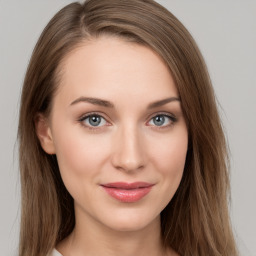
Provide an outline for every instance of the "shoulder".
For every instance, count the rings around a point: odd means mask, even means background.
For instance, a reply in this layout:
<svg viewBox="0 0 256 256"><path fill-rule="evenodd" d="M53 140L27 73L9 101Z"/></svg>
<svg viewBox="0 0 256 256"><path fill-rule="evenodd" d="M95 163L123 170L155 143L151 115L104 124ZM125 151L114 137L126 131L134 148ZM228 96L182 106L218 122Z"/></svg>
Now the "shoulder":
<svg viewBox="0 0 256 256"><path fill-rule="evenodd" d="M62 256L62 254L61 254L55 249L47 256Z"/></svg>

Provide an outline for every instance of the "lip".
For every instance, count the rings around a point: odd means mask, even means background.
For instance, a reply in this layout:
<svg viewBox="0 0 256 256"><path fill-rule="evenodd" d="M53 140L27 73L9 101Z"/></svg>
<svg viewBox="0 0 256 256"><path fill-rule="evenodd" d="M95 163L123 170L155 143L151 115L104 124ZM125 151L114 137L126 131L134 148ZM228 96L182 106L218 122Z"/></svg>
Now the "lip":
<svg viewBox="0 0 256 256"><path fill-rule="evenodd" d="M131 183L121 182L113 182L115 183L100 184L103 188L110 196L119 201L129 203L138 201L147 195L151 190L154 185L154 184L149 183L145 182L135 182Z"/></svg>

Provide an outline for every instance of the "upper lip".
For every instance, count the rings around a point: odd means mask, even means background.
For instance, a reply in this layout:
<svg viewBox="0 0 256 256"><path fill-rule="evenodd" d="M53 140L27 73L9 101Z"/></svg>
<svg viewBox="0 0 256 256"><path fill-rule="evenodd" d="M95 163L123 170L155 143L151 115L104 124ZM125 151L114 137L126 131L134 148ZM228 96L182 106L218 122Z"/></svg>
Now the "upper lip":
<svg viewBox="0 0 256 256"><path fill-rule="evenodd" d="M125 189L129 190L127 189L134 189L145 188L153 186L154 184L146 182L142 182L141 181L137 182L133 182L131 183L123 182L115 182L111 183L101 184L101 186L109 188Z"/></svg>

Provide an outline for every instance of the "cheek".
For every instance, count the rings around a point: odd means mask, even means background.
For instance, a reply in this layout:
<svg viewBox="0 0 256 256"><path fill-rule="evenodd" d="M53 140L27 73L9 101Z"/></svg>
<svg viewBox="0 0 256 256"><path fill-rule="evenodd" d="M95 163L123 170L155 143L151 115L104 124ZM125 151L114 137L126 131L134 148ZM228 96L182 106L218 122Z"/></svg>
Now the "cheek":
<svg viewBox="0 0 256 256"><path fill-rule="evenodd" d="M154 164L154 169L158 170L158 172L161 178L163 186L162 189L163 191L167 192L166 195L173 196L177 189L180 183L183 173L186 159L188 142L187 133L185 129L184 130L180 130L176 133L174 133L170 136L166 137L163 141L159 140L156 144L155 142L155 147L151 148L152 163Z"/></svg>
<svg viewBox="0 0 256 256"><path fill-rule="evenodd" d="M154 142L155 147L151 147L151 153L150 153L154 160L153 161L160 167L157 169L162 170L165 174L173 172L174 174L177 170L179 172L184 169L185 162L187 151L188 142L187 133L185 129L182 131L178 131L169 136L164 137L162 140L158 140Z"/></svg>
<svg viewBox="0 0 256 256"><path fill-rule="evenodd" d="M83 130L80 126L74 129L71 125L69 129L67 125L65 129L60 129L56 128L57 133L55 135L55 145L58 162L61 175L64 182L67 187L72 186L72 184L79 184L87 178L96 177L100 170L100 167L106 159L108 149L103 145L107 145L110 143L104 143L104 137L99 145L100 140L95 140L95 136L88 136Z"/></svg>

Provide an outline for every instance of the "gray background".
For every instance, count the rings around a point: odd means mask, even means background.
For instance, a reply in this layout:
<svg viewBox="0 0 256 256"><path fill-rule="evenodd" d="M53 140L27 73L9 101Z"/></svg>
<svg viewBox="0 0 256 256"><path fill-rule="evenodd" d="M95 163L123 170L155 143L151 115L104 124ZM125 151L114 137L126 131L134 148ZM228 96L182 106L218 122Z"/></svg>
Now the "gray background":
<svg viewBox="0 0 256 256"><path fill-rule="evenodd" d="M255 98L256 92L256 1L250 0L217 0L213 1L207 0L158 0L179 18L190 31L196 40L206 60L220 105L220 109L229 142L231 154L231 162L232 194L231 215L234 228L242 255L251 256L256 256L256 184L255 151L256 145L256 102ZM16 255L18 243L20 200L20 194L16 138L18 114L18 105L22 83L27 65L34 45L42 30L51 17L62 7L73 1L61 0L18 0L12 1L0 0L0 135L0 171L0 198L1 202L0 221L0 254L6 256Z"/></svg>

